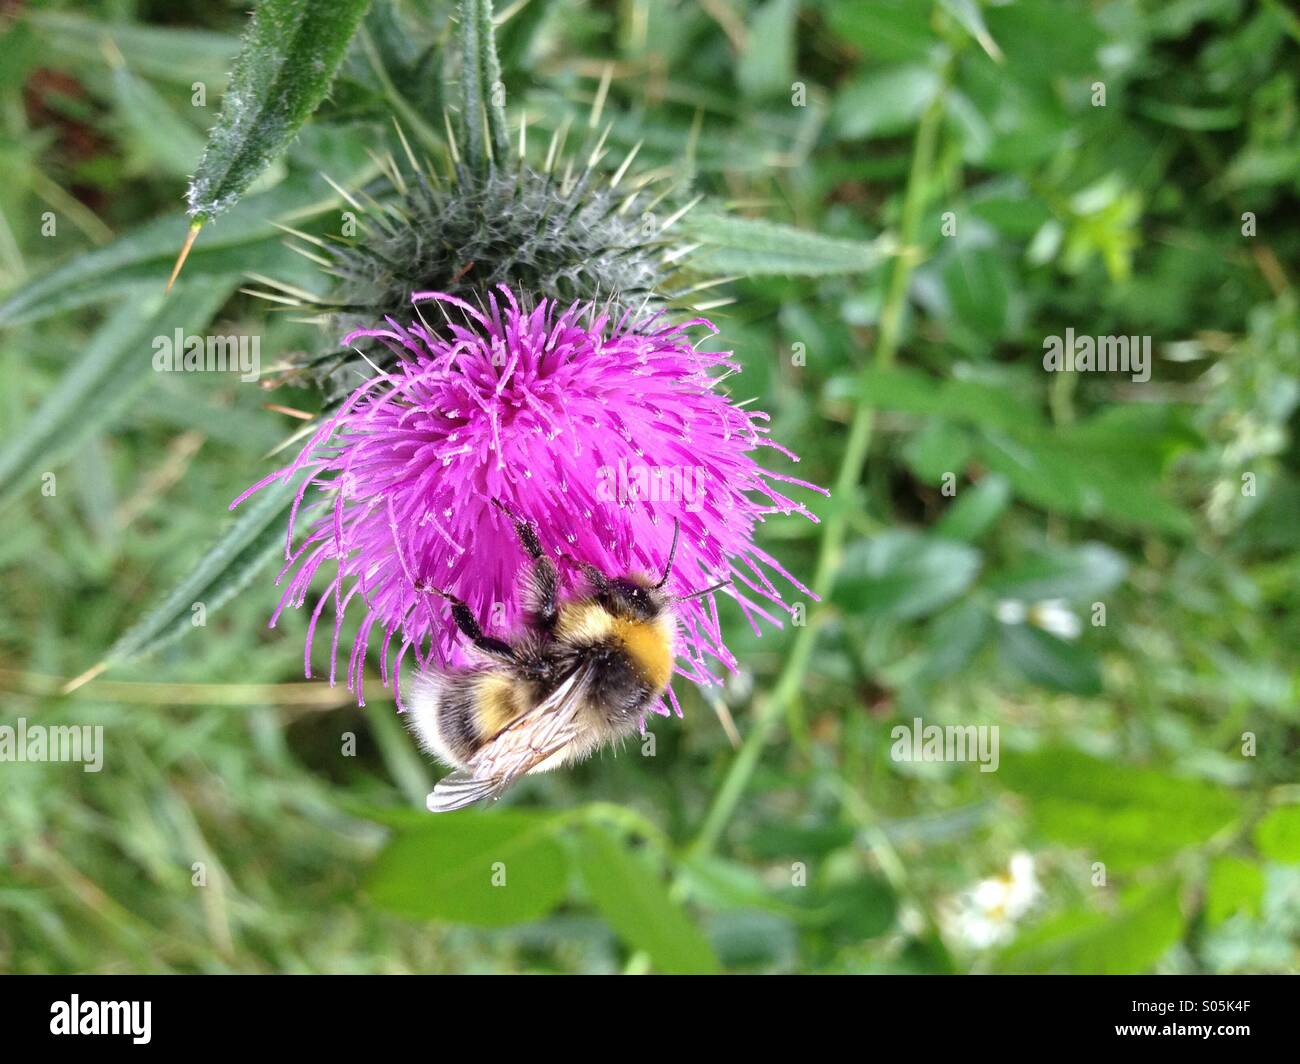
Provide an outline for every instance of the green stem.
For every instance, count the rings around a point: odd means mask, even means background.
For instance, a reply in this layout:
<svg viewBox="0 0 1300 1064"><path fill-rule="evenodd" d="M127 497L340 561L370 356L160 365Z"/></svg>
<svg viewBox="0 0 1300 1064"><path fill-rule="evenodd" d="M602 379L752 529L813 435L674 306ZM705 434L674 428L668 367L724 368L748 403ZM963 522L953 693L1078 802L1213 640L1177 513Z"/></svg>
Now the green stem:
<svg viewBox="0 0 1300 1064"><path fill-rule="evenodd" d="M480 53L480 67L483 74L485 90L485 105L493 150L496 159L501 163L511 151L504 104L504 88L501 76L501 68L496 47L492 0L478 0L477 4L479 25L478 38Z"/></svg>
<svg viewBox="0 0 1300 1064"><path fill-rule="evenodd" d="M459 23L462 65L461 88L463 144L467 162L472 172L481 177L489 172L492 150L500 160L509 149L504 103L498 90L501 73L495 42L491 0L459 0ZM490 147L485 137L484 114L491 137Z"/></svg>
<svg viewBox="0 0 1300 1064"><path fill-rule="evenodd" d="M483 82L480 51L478 39L479 23L476 9L483 0L461 0L459 7L459 29L461 49L461 105L462 145L467 165L472 173L483 175L487 170L487 159L482 122Z"/></svg>
<svg viewBox="0 0 1300 1064"><path fill-rule="evenodd" d="M918 127L899 225L900 252L893 265L872 360L861 374L857 404L833 493L836 503L824 522L812 587L823 604L830 596L853 508L852 503L863 473L874 424L874 411L870 404L870 370L888 369L895 361L911 276L921 256L915 245L944 109L944 91L953 71L949 63L943 85L922 116ZM713 851L745 790L764 748L792 699L801 691L815 642L817 629L827 610L825 603L796 634L788 657L769 697L758 705L753 727L714 800L691 851L698 856Z"/></svg>

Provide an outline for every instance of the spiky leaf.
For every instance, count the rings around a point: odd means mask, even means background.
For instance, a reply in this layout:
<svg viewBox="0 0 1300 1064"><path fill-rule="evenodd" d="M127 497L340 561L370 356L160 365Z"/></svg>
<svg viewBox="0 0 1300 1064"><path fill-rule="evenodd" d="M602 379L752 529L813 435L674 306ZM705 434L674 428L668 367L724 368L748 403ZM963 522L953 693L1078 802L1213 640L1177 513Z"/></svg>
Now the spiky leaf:
<svg viewBox="0 0 1300 1064"><path fill-rule="evenodd" d="M189 213L200 224L229 208L275 156L282 152L327 93L348 44L368 5L368 0L264 0L256 9L235 66L219 119L209 135L208 145L188 190Z"/></svg>
<svg viewBox="0 0 1300 1064"><path fill-rule="evenodd" d="M284 543L284 523L293 498L293 487L280 482L265 488L241 507L236 517L205 552L188 575L144 615L142 619L119 638L104 657L104 664L111 665L149 653L173 641L192 629L192 613L195 603L202 603L208 615L222 606L247 585Z"/></svg>
<svg viewBox="0 0 1300 1064"><path fill-rule="evenodd" d="M30 419L0 451L0 501L6 501L24 489L38 490L38 472L51 470L95 433L104 430L153 379L150 340L156 336L171 336L177 328L189 335L201 333L235 286L193 282L177 288L165 302L161 290L143 301L124 302L102 325L83 354L73 361Z"/></svg>
<svg viewBox="0 0 1300 1064"><path fill-rule="evenodd" d="M39 320L58 313L143 289L160 290L176 252L177 234L184 230L180 214L164 216L124 234L104 246L80 255L23 285L0 303L0 327ZM222 225L199 245L187 260L185 276L190 279L240 278L247 272L274 273L296 257L286 248L275 222L298 224L338 204L338 195L317 175L292 173L272 190L247 198L224 219ZM371 162L346 171L348 179L363 179L375 170Z"/></svg>
<svg viewBox="0 0 1300 1064"><path fill-rule="evenodd" d="M883 263L891 251L886 241L865 242L829 237L773 222L700 212L687 215L682 224L684 235L705 245L692 258L692 269L728 274L810 276L866 272Z"/></svg>

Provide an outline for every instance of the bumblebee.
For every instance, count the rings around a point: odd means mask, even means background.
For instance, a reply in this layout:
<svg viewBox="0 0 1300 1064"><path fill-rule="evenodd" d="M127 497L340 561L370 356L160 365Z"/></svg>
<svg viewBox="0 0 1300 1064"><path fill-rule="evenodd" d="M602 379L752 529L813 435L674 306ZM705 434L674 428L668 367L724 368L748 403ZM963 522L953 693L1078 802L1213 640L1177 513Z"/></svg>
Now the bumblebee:
<svg viewBox="0 0 1300 1064"><path fill-rule="evenodd" d="M675 522L672 544L660 578L635 573L613 578L588 563L576 562L588 585L587 593L561 601L557 566L542 548L534 526L493 500L510 521L529 560L522 589L526 628L508 642L486 634L464 601L447 592L425 587L450 603L452 620L484 660L482 665L459 670L428 671L418 676L410 701L410 727L423 748L455 770L438 783L426 802L431 812L452 811L501 794L517 777L581 761L599 748L635 732L648 708L667 690L674 665L676 626L675 603L726 587L729 580L678 599L667 592L681 527Z"/></svg>

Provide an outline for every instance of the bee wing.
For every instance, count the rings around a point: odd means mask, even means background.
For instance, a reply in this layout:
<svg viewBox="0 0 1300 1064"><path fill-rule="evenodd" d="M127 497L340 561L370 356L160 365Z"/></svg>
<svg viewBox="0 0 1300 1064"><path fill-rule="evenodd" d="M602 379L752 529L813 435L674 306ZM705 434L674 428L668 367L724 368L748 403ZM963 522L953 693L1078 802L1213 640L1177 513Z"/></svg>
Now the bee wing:
<svg viewBox="0 0 1300 1064"><path fill-rule="evenodd" d="M578 712L591 678L591 668L585 665L576 669L545 699L513 721L476 754L465 770L453 772L439 781L427 799L427 808L432 812L446 812L459 809L489 797L496 797L513 781L559 751L573 739L579 731Z"/></svg>

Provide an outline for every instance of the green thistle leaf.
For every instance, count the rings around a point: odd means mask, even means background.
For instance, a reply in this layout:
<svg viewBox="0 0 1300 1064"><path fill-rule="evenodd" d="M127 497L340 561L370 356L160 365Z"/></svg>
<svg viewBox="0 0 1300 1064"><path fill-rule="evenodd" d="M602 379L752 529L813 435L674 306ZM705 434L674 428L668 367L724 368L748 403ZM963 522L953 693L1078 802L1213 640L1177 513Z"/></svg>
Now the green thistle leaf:
<svg viewBox="0 0 1300 1064"><path fill-rule="evenodd" d="M209 135L208 144L188 191L189 212L198 226L230 207L276 155L282 152L327 93L348 44L368 5L368 0L263 0L256 10L235 67L219 120Z"/></svg>
<svg viewBox="0 0 1300 1064"><path fill-rule="evenodd" d="M284 523L294 495L293 486L282 482L268 487L240 508L236 517L209 548L189 574L155 605L110 648L101 665L107 667L151 652L177 639L192 629L192 610L195 603L201 603L209 614L221 607L242 589L284 543Z"/></svg>
<svg viewBox="0 0 1300 1064"><path fill-rule="evenodd" d="M78 449L87 439L111 426L133 399L153 381L150 346L151 337L170 334L179 327L188 334L201 333L235 287L234 280L222 283L192 281L180 287L165 301L160 291L142 301L124 302L101 326L83 355L70 365L26 425L0 452L0 502L6 502L25 489L35 490L39 470L50 470Z"/></svg>
<svg viewBox="0 0 1300 1064"><path fill-rule="evenodd" d="M885 240L866 242L829 237L773 222L700 212L687 215L682 222L683 236L704 244L691 259L692 271L751 276L764 275L810 276L861 273L874 269L888 259L891 250Z"/></svg>

